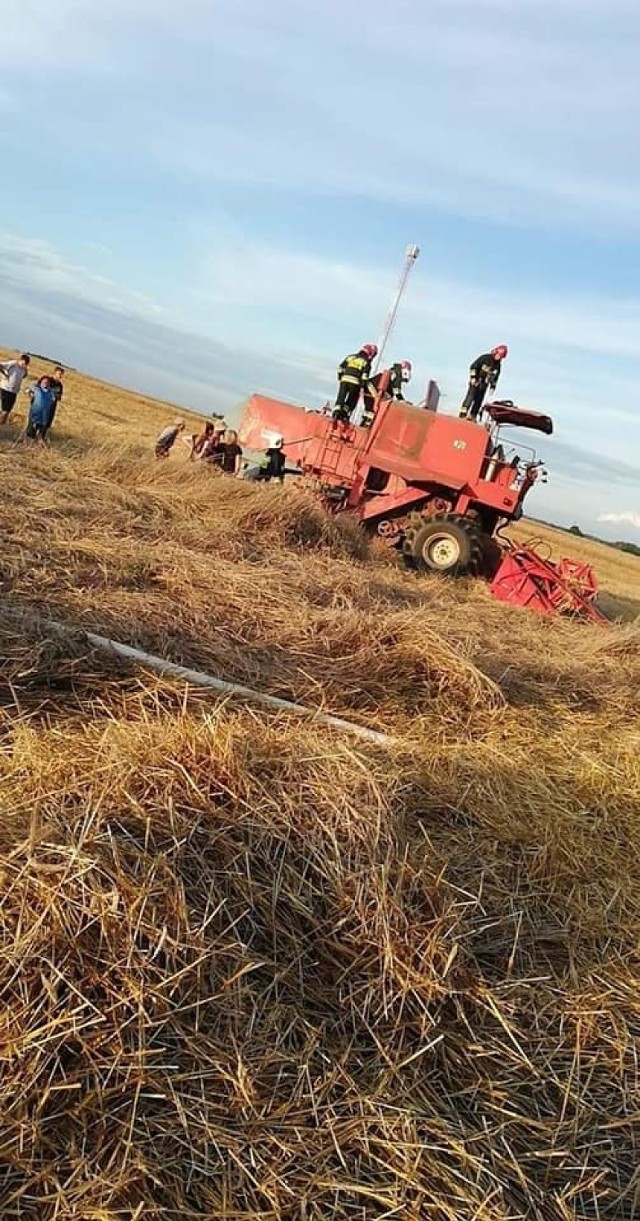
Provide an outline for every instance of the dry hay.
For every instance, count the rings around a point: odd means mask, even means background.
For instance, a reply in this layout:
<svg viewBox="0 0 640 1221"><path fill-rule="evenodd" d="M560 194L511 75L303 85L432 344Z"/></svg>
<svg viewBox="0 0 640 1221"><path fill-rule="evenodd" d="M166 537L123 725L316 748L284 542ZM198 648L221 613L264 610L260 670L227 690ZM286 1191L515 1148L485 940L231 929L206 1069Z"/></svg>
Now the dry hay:
<svg viewBox="0 0 640 1221"><path fill-rule="evenodd" d="M5 705L0 781L2 808L1 994L3 1135L0 1150L2 1216L19 1218L208 1218L313 1221L329 1218L538 1218L633 1217L636 1212L638 979L637 938L640 850L638 732L627 723L603 732L586 712L581 750L566 725L532 752L533 714L504 707L482 738L411 743L393 753L353 746L312 729L213 706L204 696L131 675L114 678L78 646L65 658L58 643L20 644L11 619L3 632L12 658Z"/></svg>
<svg viewBox="0 0 640 1221"><path fill-rule="evenodd" d="M327 523L299 493L247 487L151 464L115 450L68 461L63 454L18 454L6 474L11 507L3 523L0 713L0 921L1 1077L0 1197L2 1217L39 1221L197 1218L209 1221L383 1221L515 1221L634 1217L638 1213L640 817L639 628L599 631L504 610L478 585L415 582L368 552L349 524ZM38 606L75 629L91 626L185 662L391 731L400 741L394 750L357 745L309 725L230 706L90 654L79 634L64 643L49 634Z"/></svg>

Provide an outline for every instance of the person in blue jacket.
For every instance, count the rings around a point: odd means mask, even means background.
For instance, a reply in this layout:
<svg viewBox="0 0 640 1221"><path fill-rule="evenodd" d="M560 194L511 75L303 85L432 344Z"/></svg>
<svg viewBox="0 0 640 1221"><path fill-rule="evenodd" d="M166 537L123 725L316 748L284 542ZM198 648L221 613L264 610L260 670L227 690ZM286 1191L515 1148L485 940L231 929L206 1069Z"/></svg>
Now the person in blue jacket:
<svg viewBox="0 0 640 1221"><path fill-rule="evenodd" d="M64 391L64 384L63 380L65 371L61 365L54 368L53 374L50 378L49 385L53 395L53 406L50 419L45 433L45 437L53 424L56 411L62 400Z"/></svg>
<svg viewBox="0 0 640 1221"><path fill-rule="evenodd" d="M51 385L51 378L45 375L39 379L29 391L31 403L27 425L25 432L26 437L30 439L44 441L55 411L56 401L55 392Z"/></svg>

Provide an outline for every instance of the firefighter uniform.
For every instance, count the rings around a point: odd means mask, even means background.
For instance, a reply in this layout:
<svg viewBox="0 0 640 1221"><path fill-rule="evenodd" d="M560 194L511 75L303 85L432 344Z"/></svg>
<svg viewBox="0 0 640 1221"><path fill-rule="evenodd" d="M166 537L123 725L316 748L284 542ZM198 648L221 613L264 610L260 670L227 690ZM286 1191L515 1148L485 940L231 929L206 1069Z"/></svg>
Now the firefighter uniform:
<svg viewBox="0 0 640 1221"><path fill-rule="evenodd" d="M364 349L345 358L339 367L337 374L339 384L333 418L346 423L357 406L362 388L367 383L371 369L372 356Z"/></svg>
<svg viewBox="0 0 640 1221"><path fill-rule="evenodd" d="M274 445L267 449L259 466L248 476L251 480L268 482L274 479L282 483L284 482L286 463L286 457L280 445Z"/></svg>
<svg viewBox="0 0 640 1221"><path fill-rule="evenodd" d="M396 363L388 369L384 370L370 378L363 393L363 412L362 423L364 427L369 427L373 422L375 400L379 395L399 401L405 401L402 389L407 379L402 364Z"/></svg>
<svg viewBox="0 0 640 1221"><path fill-rule="evenodd" d="M460 410L460 416L476 420L482 411L485 397L488 389L495 390L501 371L501 359L492 352L480 356L471 364L468 389Z"/></svg>

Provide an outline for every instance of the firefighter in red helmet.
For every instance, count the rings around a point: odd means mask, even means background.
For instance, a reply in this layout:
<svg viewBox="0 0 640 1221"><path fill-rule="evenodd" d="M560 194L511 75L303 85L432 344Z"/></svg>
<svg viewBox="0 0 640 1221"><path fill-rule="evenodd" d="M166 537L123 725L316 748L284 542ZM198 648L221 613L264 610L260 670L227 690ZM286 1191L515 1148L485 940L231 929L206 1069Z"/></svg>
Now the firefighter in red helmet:
<svg viewBox="0 0 640 1221"><path fill-rule="evenodd" d="M375 400L379 395L399 401L404 401L403 387L410 381L412 374L412 366L410 361L404 360L393 365L370 378L363 395L363 403L364 407L362 421L363 426L368 427L373 423L375 411Z"/></svg>
<svg viewBox="0 0 640 1221"><path fill-rule="evenodd" d="M495 390L500 376L502 362L508 355L508 348L504 343L496 347L489 352L478 357L470 366L469 382L468 389L460 410L460 416L474 420L481 414L487 390Z"/></svg>
<svg viewBox="0 0 640 1221"><path fill-rule="evenodd" d="M333 418L346 423L358 405L361 390L367 383L370 375L372 363L378 352L377 344L365 344L358 352L345 357L340 366L337 373L339 383Z"/></svg>

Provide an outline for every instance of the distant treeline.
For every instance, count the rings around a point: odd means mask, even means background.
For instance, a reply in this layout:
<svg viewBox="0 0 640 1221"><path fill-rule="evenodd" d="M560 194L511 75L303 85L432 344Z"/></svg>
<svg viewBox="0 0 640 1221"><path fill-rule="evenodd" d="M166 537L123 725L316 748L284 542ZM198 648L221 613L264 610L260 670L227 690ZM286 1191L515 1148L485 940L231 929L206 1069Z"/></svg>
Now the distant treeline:
<svg viewBox="0 0 640 1221"><path fill-rule="evenodd" d="M618 541L612 542L584 532L581 529L577 524L569 528L569 532L586 539L604 544L605 545L633 555L640 556L640 546L628 541Z"/></svg>
<svg viewBox="0 0 640 1221"><path fill-rule="evenodd" d="M530 517L529 520L552 529L571 533L577 536L636 556L640 556L640 546L634 543L624 540L614 542L583 531L577 524L567 527L561 526L556 523L537 518Z"/></svg>
<svg viewBox="0 0 640 1221"><path fill-rule="evenodd" d="M35 359L63 368L71 372L77 371L71 366L66 364L64 361L34 352L28 353Z"/></svg>

